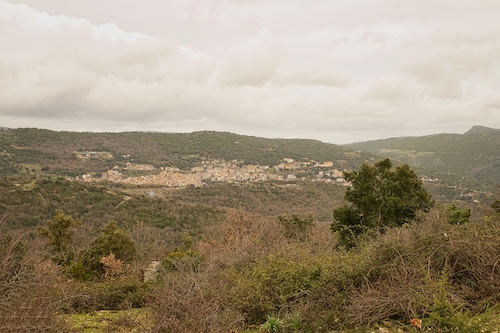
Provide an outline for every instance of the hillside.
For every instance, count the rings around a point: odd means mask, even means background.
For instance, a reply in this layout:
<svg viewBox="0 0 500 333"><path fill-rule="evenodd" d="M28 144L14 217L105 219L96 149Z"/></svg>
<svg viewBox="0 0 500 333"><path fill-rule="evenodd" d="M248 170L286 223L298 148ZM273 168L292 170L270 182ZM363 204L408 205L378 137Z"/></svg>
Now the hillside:
<svg viewBox="0 0 500 333"><path fill-rule="evenodd" d="M279 164L285 157L297 160L307 159L317 161L333 161L336 168L355 168L365 161L375 158L370 154L358 154L344 147L314 140L294 139L269 139L219 132L199 132L182 134L174 133L153 133L137 132L115 133L94 133L60 132L38 129L15 129L0 131L0 177L13 173L22 165L44 167L53 173L73 176L90 171L106 171L115 165L129 161L136 163L148 163L156 167L165 166L176 167L183 170L187 170L198 164L204 159L243 160L244 164L273 165ZM91 159L83 161L75 158L75 151L109 152L113 157L109 159Z"/></svg>
<svg viewBox="0 0 500 333"><path fill-rule="evenodd" d="M117 133L98 133L60 132L41 129L5 129L0 132L0 177L18 174L67 176L75 178L85 175L95 177L105 176L111 169L123 173L123 178L157 175L167 168L177 169L179 174L190 172L191 168L200 166L208 161L221 161L222 165L214 165L213 169L220 169L241 174L249 170L226 168L230 162L241 168L253 165L275 167L283 162L285 158L297 161L295 168L283 169L280 173L285 179L291 171L298 177L317 178L322 170L310 167L316 162L331 161L330 170L356 169L364 162L372 163L387 156L397 163L407 163L429 181L426 186L437 199L485 199L484 194L476 192L472 197L470 190L495 193L500 182L500 130L480 126L476 126L464 134L439 134L420 137L405 137L355 143L343 146L325 143L316 140L296 139L272 139L247 136L224 132L164 133L131 132ZM140 169L141 165L153 169L148 173L141 171L130 171L130 165ZM186 184L196 184L203 180L199 179ZM128 182L140 186L140 182Z"/></svg>
<svg viewBox="0 0 500 333"><path fill-rule="evenodd" d="M420 137L402 137L348 144L344 147L351 149L388 157L409 164L415 168L422 174L453 183L459 183L464 186L479 189L495 189L500 183L500 129L495 129L479 126L475 126L463 134L439 134Z"/></svg>

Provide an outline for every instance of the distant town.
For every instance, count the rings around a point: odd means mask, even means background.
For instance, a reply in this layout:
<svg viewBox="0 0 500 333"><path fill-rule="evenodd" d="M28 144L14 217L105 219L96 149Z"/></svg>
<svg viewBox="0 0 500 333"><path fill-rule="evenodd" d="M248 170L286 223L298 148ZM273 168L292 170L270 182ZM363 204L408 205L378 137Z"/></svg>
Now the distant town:
<svg viewBox="0 0 500 333"><path fill-rule="evenodd" d="M331 183L343 186L351 186L344 178L343 172L348 170L340 170L334 167L334 161L315 162L311 160L297 161L292 158L284 158L277 166L247 165L241 160L226 161L221 159L202 160L200 164L187 171L172 167L161 167L157 168L150 164L139 164L127 162L122 166L116 166L104 173L87 173L75 178L69 179L87 182L99 182L106 181L134 185L150 185L177 188L181 188L189 186L201 187L210 182L227 182L231 183L240 182L289 181L310 181ZM113 159L113 155L108 152L73 152L79 160L96 159ZM124 155L125 159L130 156Z"/></svg>
<svg viewBox="0 0 500 333"><path fill-rule="evenodd" d="M87 182L111 182L131 185L158 186L173 188L184 188L189 186L200 187L212 182L220 182L235 183L239 182L296 181L324 182L344 186L352 186L343 176L346 169L340 170L334 167L335 163L331 161L325 161L319 162L311 160L298 161L292 158L283 158L280 164L274 166L250 165L244 164L244 160L236 160L228 161L221 159L212 159L202 160L200 164L187 171L172 166L156 167L150 164L137 164L129 161L120 166L115 166L106 172L89 172L77 177L68 177L66 179ZM72 152L78 160L84 161L90 159L111 160L115 159L112 153L103 151L88 151L78 152ZM439 182L439 179L422 176L420 181L429 183ZM133 160L129 155L122 155L121 158Z"/></svg>

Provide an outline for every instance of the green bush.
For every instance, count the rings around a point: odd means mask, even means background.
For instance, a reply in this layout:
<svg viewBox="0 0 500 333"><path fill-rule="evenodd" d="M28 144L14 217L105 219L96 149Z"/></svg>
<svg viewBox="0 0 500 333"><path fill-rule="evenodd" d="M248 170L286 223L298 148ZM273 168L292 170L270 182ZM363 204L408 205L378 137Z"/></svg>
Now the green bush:
<svg viewBox="0 0 500 333"><path fill-rule="evenodd" d="M102 234L93 240L89 247L81 253L77 262L69 270L70 274L75 278L83 281L93 279L103 279L105 271L104 266L100 261L104 257L113 254L118 259L126 263L130 263L135 259L136 253L136 247L135 243L130 236L126 234L123 230L117 227L116 223L112 221L103 229Z"/></svg>
<svg viewBox="0 0 500 333"><path fill-rule="evenodd" d="M151 297L152 289L150 285L133 278L124 278L119 280L100 282L96 282L74 283L72 291L74 295L69 306L69 310L81 313L103 310L121 310L131 308L137 308L144 307Z"/></svg>
<svg viewBox="0 0 500 333"><path fill-rule="evenodd" d="M203 255L202 255L194 249L193 240L191 236L185 234L182 238L182 245L171 252L161 261L160 272L164 273L168 273L170 271L174 271L189 272L187 271L199 272L203 263L205 259Z"/></svg>
<svg viewBox="0 0 500 333"><path fill-rule="evenodd" d="M320 281L321 273L321 267L312 257L291 248L277 253L258 258L255 263L250 263L239 269L234 269L230 276L233 286L230 292L231 302L241 311L247 315L250 322L258 322L264 320L266 315L270 313L276 313L291 306L295 302L304 297L311 288Z"/></svg>
<svg viewBox="0 0 500 333"><path fill-rule="evenodd" d="M460 209L454 204L453 204L447 208L448 219L450 224L454 224L456 225L465 223L469 222L470 216L471 218L471 213L470 209L466 208L467 209Z"/></svg>

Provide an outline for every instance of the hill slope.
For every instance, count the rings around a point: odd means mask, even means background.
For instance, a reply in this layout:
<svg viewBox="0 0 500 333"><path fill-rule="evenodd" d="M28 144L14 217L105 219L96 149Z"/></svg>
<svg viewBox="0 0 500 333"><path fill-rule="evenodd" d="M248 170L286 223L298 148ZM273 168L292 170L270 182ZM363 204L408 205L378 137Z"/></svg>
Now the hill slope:
<svg viewBox="0 0 500 333"><path fill-rule="evenodd" d="M420 137L403 137L349 144L345 147L352 149L388 157L409 164L428 176L435 177L452 182L459 182L464 185L491 189L500 184L500 130L479 126L475 126L463 134L439 134Z"/></svg>
<svg viewBox="0 0 500 333"><path fill-rule="evenodd" d="M34 164L47 167L54 173L81 173L89 170L104 171L125 160L132 160L136 163L149 163L155 166L174 166L184 170L198 164L202 159L244 160L244 164L276 165L286 157L298 160L307 159L318 161L334 161L337 168L355 168L368 159L374 159L373 155L355 153L344 147L314 140L296 139L270 139L246 136L223 132L198 132L182 134L133 132L117 133L92 133L60 132L38 129L16 129L0 131L0 166L3 175L12 173L16 166ZM113 159L91 159L84 161L76 159L74 151L86 151L109 152L113 155Z"/></svg>

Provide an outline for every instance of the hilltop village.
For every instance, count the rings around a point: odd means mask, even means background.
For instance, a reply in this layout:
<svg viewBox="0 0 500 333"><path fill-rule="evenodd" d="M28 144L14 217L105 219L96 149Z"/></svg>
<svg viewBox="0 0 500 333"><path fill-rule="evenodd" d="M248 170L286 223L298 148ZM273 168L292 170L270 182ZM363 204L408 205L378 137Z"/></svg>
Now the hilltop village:
<svg viewBox="0 0 500 333"><path fill-rule="evenodd" d="M254 182L277 181L315 181L333 183L343 186L351 185L343 178L343 171L335 168L333 161L318 162L309 160L303 161L297 161L291 158L284 158L280 164L273 166L247 165L241 160L224 161L220 159L202 160L200 165L194 166L189 171L181 170L175 167L161 167L157 168L149 164L137 164L127 161L124 166L116 166L104 173L87 173L72 179L87 182L100 182L105 181L133 185L148 185L178 188L190 186L200 187L209 182ZM83 160L96 158L103 159L111 159L113 154L106 152L73 152L79 160Z"/></svg>

